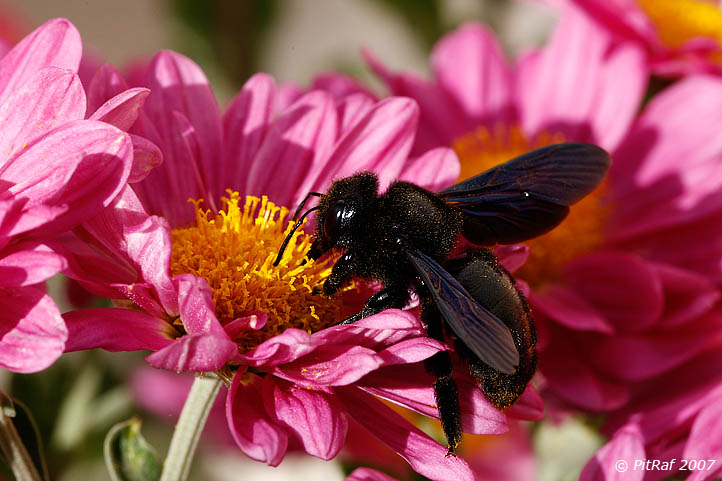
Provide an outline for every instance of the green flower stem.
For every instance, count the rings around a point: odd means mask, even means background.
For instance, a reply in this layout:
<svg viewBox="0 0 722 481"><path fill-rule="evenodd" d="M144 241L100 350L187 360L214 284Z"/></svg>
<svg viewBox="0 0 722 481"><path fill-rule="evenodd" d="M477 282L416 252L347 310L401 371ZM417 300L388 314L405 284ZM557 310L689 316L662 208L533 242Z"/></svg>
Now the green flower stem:
<svg viewBox="0 0 722 481"><path fill-rule="evenodd" d="M0 411L0 448L10 467L17 481L41 481L41 478L17 431L14 426L11 416L14 416L14 409L4 405Z"/></svg>
<svg viewBox="0 0 722 481"><path fill-rule="evenodd" d="M187 398L174 431L164 466L160 481L186 481L195 451L212 405L218 393L222 382L219 378L211 374L207 374L202 377L196 377Z"/></svg>

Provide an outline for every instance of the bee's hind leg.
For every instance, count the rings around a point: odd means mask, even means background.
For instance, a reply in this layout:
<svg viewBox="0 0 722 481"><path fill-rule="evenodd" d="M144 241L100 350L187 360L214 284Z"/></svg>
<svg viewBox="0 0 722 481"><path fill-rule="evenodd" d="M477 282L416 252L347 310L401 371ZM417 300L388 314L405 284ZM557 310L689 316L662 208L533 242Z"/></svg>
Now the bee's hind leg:
<svg viewBox="0 0 722 481"><path fill-rule="evenodd" d="M455 450L462 438L461 410L460 410L458 389L453 376L453 370L450 356L448 351L440 351L424 361L425 368L428 372L436 377L433 387L440 421L448 444L448 451L447 456L455 456ZM440 312L432 300L422 298L422 319L427 326L427 332L428 336L439 341L444 342L443 330Z"/></svg>

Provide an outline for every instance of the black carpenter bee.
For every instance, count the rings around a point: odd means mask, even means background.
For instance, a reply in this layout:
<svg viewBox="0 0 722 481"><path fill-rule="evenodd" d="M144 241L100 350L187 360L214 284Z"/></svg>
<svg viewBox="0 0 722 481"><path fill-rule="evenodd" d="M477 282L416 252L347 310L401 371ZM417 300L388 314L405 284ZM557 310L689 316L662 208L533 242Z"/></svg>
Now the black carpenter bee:
<svg viewBox="0 0 722 481"><path fill-rule="evenodd" d="M440 341L452 340L456 354L468 363L468 368L491 403L500 409L510 406L520 397L534 373L536 365L536 333L528 305L511 275L500 265L489 249L481 247L462 250L460 254L449 257L460 236L478 246L516 243L541 235L559 224L567 215L570 207L598 186L608 170L611 160L605 151L593 144L563 143L536 149L435 194L406 181L396 181L380 196L378 192L378 179L373 173L363 172L334 182L326 194L311 192L297 209L295 219L311 195L320 197L319 204L305 212L283 244L276 260L277 265L290 237L310 212L318 210L314 241L307 257L315 260L332 249L341 248L343 252L323 285L322 293L330 297L351 280L372 280L382 282L383 288L368 299L361 311L341 322L351 323L389 308L402 308L410 302L410 286L415 289L420 300L421 316L429 336ZM448 442L449 454L453 454L462 436L459 402L449 351L436 354L425 361L426 369L437 378L433 386L443 430Z"/></svg>

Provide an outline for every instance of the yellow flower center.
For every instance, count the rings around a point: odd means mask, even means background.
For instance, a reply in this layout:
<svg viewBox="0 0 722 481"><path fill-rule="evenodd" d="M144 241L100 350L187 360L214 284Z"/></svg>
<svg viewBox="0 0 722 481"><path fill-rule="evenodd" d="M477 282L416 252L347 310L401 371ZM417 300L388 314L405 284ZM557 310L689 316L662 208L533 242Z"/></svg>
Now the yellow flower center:
<svg viewBox="0 0 722 481"><path fill-rule="evenodd" d="M299 230L294 233L278 266L273 265L281 245L294 223L285 221L289 211L270 202L267 198L246 197L243 207L239 206L240 194L229 191L229 197L222 199L224 208L215 215L201 208L202 201L191 200L195 206L196 220L195 225L172 230L171 274L189 273L206 279L211 287L216 316L224 325L238 318L250 315L254 311L262 311L268 315L267 323L262 329L245 331L236 340L242 353L251 349L265 340L281 333L287 328L292 327L314 332L334 324L340 320L340 306L328 299L313 292L314 287L319 287L329 275L335 259L302 262L311 245L312 238Z"/></svg>
<svg viewBox="0 0 722 481"><path fill-rule="evenodd" d="M715 3L703 0L638 0L641 8L655 25L661 41L666 45L673 48L679 47L689 40L698 37L707 37L713 39L722 45L722 12Z"/></svg>
<svg viewBox="0 0 722 481"><path fill-rule="evenodd" d="M530 249L530 254L526 264L514 274L538 288L549 282L559 279L563 267L570 261L593 250L601 244L608 211L602 201L604 189L603 184L571 208L568 217L558 226L549 232L526 242ZM532 139L528 139L518 126L496 125L492 132L483 127L456 140L453 146L461 162L460 180L468 178L515 157L542 146L566 141L561 133L542 132Z"/></svg>

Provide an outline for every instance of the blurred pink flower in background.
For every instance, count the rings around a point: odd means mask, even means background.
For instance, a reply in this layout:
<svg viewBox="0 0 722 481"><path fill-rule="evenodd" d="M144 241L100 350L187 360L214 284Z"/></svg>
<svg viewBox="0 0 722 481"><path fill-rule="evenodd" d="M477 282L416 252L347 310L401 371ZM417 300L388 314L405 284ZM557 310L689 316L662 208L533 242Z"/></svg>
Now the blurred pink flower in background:
<svg viewBox="0 0 722 481"><path fill-rule="evenodd" d="M45 292L42 282L66 268L66 260L48 245L53 238L103 210L123 188L130 174L133 155L131 140L127 134L109 124L99 121L107 119L108 109L97 110L86 121L86 95L76 73L80 61L82 48L79 33L68 20L59 19L48 22L27 36L0 60L0 121L3 126L0 142L3 160L0 166L0 315L0 367L19 372L33 372L46 368L63 352L67 330L56 305ZM125 99L109 101L117 115L130 115ZM125 98L141 95L140 88Z"/></svg>
<svg viewBox="0 0 722 481"><path fill-rule="evenodd" d="M146 358L152 366L178 371L218 372L231 379L226 406L227 421L236 443L249 457L273 465L279 464L289 446L301 446L310 454L327 460L336 456L344 441L349 419L354 419L406 459L417 472L436 479L474 479L464 460L444 457L447 450L372 396L381 393L418 412L437 417L431 379L419 362L446 347L426 337L420 321L410 313L393 309L350 325L332 326L341 319L337 305L310 292L328 275L331 260L300 264L310 241L298 231L278 268L271 265L288 229L284 223L288 210L273 203L294 207L310 190L325 191L332 180L362 170L375 170L384 186L399 177L433 188L450 184L458 175L458 162L452 150L442 147L408 159L417 126L418 108L410 99L392 98L376 103L364 94L338 99L323 91L311 91L286 106L271 77L260 74L251 78L222 116L203 73L191 60L172 52L160 52L147 68L145 84L153 91L131 131L159 146L165 162L126 190L109 209L75 229L75 237L64 239L71 260L67 273L93 293L114 299L132 309L83 309L63 315L69 327L68 351L101 347L110 351L145 349L156 351ZM462 386L466 428L471 433L498 433L506 430L506 416L492 407L471 380ZM127 87L119 73L107 66L100 69L89 89L97 103ZM543 407L532 389L508 415L537 420ZM244 207L241 195L264 195L264 199L247 199Z"/></svg>
<svg viewBox="0 0 722 481"><path fill-rule="evenodd" d="M637 43L644 48L652 70L659 75L677 76L692 73L722 73L722 12L717 1L708 0L569 0L587 11L591 19L608 29L610 33L626 40Z"/></svg>

